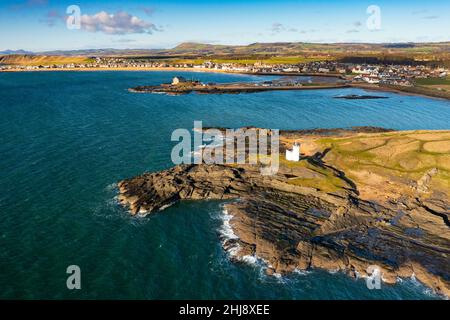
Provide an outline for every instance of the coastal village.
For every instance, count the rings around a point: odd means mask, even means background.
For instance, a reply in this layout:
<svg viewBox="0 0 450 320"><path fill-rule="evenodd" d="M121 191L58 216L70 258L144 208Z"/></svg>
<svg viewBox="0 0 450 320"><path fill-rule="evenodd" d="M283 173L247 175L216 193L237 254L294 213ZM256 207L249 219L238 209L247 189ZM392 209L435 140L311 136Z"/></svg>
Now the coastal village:
<svg viewBox="0 0 450 320"><path fill-rule="evenodd" d="M0 181L0 301L11 306L12 312L31 311L59 313L51 304L77 303L69 312L85 317L82 304L113 300L113 306L100 305L99 313L131 314L136 308L122 308L120 301L138 301L148 318L162 316L181 320L254 319L264 320L306 316L305 311L365 317L369 313L386 316L390 307L403 315L421 308L430 317L450 296L450 0L412 1L220 1L4 0L0 2L0 110L1 114Z"/></svg>
<svg viewBox="0 0 450 320"><path fill-rule="evenodd" d="M413 86L416 79L437 78L446 78L449 74L449 69L442 67L431 67L426 65L366 64L345 63L336 61L319 61L295 64L265 64L261 62L257 62L252 64L232 63L221 63L210 61L206 61L200 64L186 63L176 63L135 59L108 57L94 57L90 63L76 63L52 65L0 65L0 71L6 71L21 70L25 71L44 70L99 69L162 69L166 68L205 71L217 71L235 73L266 74L274 75L278 74L282 75L291 74L297 75L302 74L331 75L338 76L351 82L372 84L406 86Z"/></svg>

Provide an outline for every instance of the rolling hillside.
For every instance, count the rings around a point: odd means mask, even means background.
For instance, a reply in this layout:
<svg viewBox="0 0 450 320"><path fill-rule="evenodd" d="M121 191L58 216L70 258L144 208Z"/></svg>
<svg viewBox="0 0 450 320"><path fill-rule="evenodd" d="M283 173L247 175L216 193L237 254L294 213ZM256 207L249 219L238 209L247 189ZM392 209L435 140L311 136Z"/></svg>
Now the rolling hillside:
<svg viewBox="0 0 450 320"><path fill-rule="evenodd" d="M64 51L53 51L25 54L0 56L0 64L25 64L29 65L50 64L56 64L87 61L87 57L100 56L125 57L143 59L173 59L188 60L201 59L236 62L243 61L265 61L269 63L295 63L309 61L332 60L340 60L346 62L365 63L376 63L380 62L389 63L436 63L443 65L450 66L450 42L432 43L401 43L377 44L355 43L336 43L328 44L293 42L265 43L255 43L248 45L233 46L229 45L218 45L187 42L170 49L99 49Z"/></svg>
<svg viewBox="0 0 450 320"><path fill-rule="evenodd" d="M81 56L58 56L36 55L6 55L4 56L0 56L0 64L9 65L27 65L31 66L59 64L82 63L88 63L91 59Z"/></svg>

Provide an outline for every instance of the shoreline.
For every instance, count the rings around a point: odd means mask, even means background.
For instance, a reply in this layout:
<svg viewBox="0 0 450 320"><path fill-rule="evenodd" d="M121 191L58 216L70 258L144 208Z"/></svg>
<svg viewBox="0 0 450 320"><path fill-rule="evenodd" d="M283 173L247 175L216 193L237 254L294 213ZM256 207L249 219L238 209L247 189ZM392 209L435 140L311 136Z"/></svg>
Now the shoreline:
<svg viewBox="0 0 450 320"><path fill-rule="evenodd" d="M193 68L162 67L148 67L140 68L133 67L103 68L97 67L95 68L66 68L62 69L56 68L27 70L23 69L0 70L0 73L41 72L97 72L102 71L106 72L111 71L117 71L122 72L126 71L135 72L150 72L154 71L169 72L177 71L184 72L209 73L228 74L258 76L281 76L279 77L289 76L321 77L345 80L345 77L339 74L306 73L289 73L285 72L279 73L250 72L237 71L217 69Z"/></svg>
<svg viewBox="0 0 450 320"><path fill-rule="evenodd" d="M267 76L309 76L324 77L344 79L346 78L340 74L324 73L313 73L291 72L253 72L237 71L218 69L197 68L189 67L185 68L169 67L129 67L107 68L98 67L92 68L88 68L44 68L27 70L25 69L17 69L0 70L0 72L18 72L63 71L133 71L174 71L189 72L212 73L219 73L240 74L244 75Z"/></svg>
<svg viewBox="0 0 450 320"><path fill-rule="evenodd" d="M0 73L5 72L5 73L24 72L53 72L51 71L60 72L75 72L77 71L82 72L115 71L129 71L140 72L163 71L173 71L188 72L211 73L227 73L231 74L254 75L262 75L264 74L248 73L235 71L215 69L209 69L187 68L165 67L148 67L140 68L130 67L108 68L103 68L97 67L95 68L58 68L38 69L28 70L20 69L0 70Z"/></svg>
<svg viewBox="0 0 450 320"><path fill-rule="evenodd" d="M232 223L234 216L226 210L226 205L223 204L220 219L222 223L220 230L219 228L220 240L222 247L232 262L244 263L253 266L259 266L266 276L273 276L278 278L282 278L291 275L295 273L303 275L307 275L317 271L324 271L332 275L339 273L355 280L366 280L369 275L356 273L351 276L344 270L337 268L336 269L330 268L312 267L304 269L295 268L290 272L282 274L274 271L270 261L255 254L253 255L241 255L239 254L242 248L239 244L240 239L233 228ZM448 295L438 293L431 287L430 287L416 279L415 275L403 277L396 275L394 280L382 276L380 280L384 286L395 286L399 285L404 281L412 281L422 286L425 294L426 293L440 300L448 300Z"/></svg>
<svg viewBox="0 0 450 320"><path fill-rule="evenodd" d="M382 86L366 84L350 84L351 87L362 89L370 91L395 93L407 96L417 96L437 99L446 100L450 100L450 92L445 94L445 92L435 92L437 93L427 92L428 93L421 92L420 93L421 89L416 87L398 87ZM407 91L408 89L417 90L417 92L411 91ZM444 95L441 94L444 93Z"/></svg>
<svg viewBox="0 0 450 320"><path fill-rule="evenodd" d="M0 70L0 73L31 72L109 72L113 71L126 72L150 72L154 71L171 72L175 71L184 72L212 73L223 74L245 75L252 76L278 76L282 77L286 76L325 77L340 79L345 79L343 75L335 74L305 73L272 73L232 71L228 70L212 69L186 68L166 67L148 67L144 68L126 67L122 67L118 68L84 68L46 69L26 70L20 69ZM423 97L450 100L450 92L441 92L443 91L430 92L429 89L418 87L401 87L383 86L360 83L350 83L345 86L351 88L357 88L372 91L388 92L411 96L419 96ZM325 87L309 88L312 89L332 89L328 86L323 86Z"/></svg>

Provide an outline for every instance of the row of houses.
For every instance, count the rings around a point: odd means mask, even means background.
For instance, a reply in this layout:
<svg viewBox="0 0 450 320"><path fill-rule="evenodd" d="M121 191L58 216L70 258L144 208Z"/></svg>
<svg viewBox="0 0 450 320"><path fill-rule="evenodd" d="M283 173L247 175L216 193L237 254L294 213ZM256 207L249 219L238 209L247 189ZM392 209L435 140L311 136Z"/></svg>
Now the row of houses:
<svg viewBox="0 0 450 320"><path fill-rule="evenodd" d="M443 68L433 68L423 65L416 66L390 65L355 64L332 61L318 61L295 64L266 64L262 62L257 62L252 64L234 63L220 63L212 61L206 61L200 64L188 63L172 63L165 61L153 61L142 59L134 59L107 57L95 57L91 63L77 64L48 65L32 66L0 66L0 70L19 69L27 70L46 69L100 68L192 68L202 70L206 69L211 70L218 70L234 72L257 73L304 73L327 74L341 74L354 81L375 84L385 84L412 85L417 78L441 77L447 77L449 73L447 69Z"/></svg>
<svg viewBox="0 0 450 320"><path fill-rule="evenodd" d="M435 77L448 77L448 71L444 68L433 68L422 65L416 66L394 65L357 65L352 68L352 74L356 74L352 81L361 81L373 84L389 84L407 86L413 86L415 79Z"/></svg>

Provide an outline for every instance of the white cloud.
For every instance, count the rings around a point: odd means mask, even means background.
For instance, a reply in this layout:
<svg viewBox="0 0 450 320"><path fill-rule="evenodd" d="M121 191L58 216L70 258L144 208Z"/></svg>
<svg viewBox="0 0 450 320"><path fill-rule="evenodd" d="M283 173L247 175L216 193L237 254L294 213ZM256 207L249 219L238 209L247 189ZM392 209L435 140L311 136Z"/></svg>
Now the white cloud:
<svg viewBox="0 0 450 320"><path fill-rule="evenodd" d="M138 33L147 33L151 34L155 31L160 31L154 24L143 20L126 12L122 11L113 14L109 14L104 11L102 11L93 15L81 15L81 28L90 32L102 32L108 34L118 35Z"/></svg>
<svg viewBox="0 0 450 320"><path fill-rule="evenodd" d="M287 31L288 32L298 32L298 29L293 27L288 26L278 22L274 22L276 23L273 23L270 29L270 30L272 33L272 35Z"/></svg>
<svg viewBox="0 0 450 320"><path fill-rule="evenodd" d="M271 31L274 33L279 33L285 30L285 26L283 24L276 22L274 23L273 23L271 27Z"/></svg>
<svg viewBox="0 0 450 320"><path fill-rule="evenodd" d="M300 30L299 33L302 34L314 33L318 30L312 29L308 29L310 30Z"/></svg>
<svg viewBox="0 0 450 320"><path fill-rule="evenodd" d="M428 16L422 17L425 19L430 19L430 20L434 19L438 19L440 17L436 15L430 15Z"/></svg>

